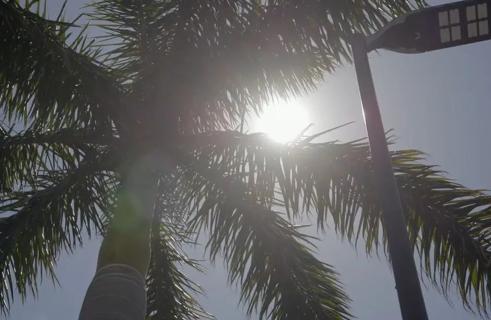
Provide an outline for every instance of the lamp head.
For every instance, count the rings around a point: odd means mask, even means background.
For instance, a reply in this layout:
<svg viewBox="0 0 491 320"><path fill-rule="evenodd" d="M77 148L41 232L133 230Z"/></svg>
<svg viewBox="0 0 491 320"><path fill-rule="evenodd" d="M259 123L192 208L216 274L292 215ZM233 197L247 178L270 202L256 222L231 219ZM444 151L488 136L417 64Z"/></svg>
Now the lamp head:
<svg viewBox="0 0 491 320"><path fill-rule="evenodd" d="M421 9L395 19L379 31L367 39L368 51L381 48L402 53L419 53L467 44L491 39L489 20L491 7L491 0L466 1L467 0Z"/></svg>

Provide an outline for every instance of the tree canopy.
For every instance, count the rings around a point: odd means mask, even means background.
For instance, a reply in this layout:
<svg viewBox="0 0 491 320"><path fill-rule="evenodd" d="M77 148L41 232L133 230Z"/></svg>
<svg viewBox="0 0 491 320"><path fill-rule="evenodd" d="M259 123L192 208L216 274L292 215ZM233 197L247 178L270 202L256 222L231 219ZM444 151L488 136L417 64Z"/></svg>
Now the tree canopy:
<svg viewBox="0 0 491 320"><path fill-rule="evenodd" d="M62 251L72 251L83 242L85 234L104 233L111 220L113 206L124 177L141 158L150 155L158 160L158 192L152 229L152 254L148 279L148 319L196 319L207 316L193 296L200 289L179 269L182 264L200 267L182 251L182 243L198 235L205 235L211 259L223 254L231 283L238 284L247 310L272 319L350 319L349 301L333 267L317 259L310 238L291 222L302 214L314 216L320 230L332 223L336 232L354 242L363 238L367 252L373 253L386 245L383 220L376 195L368 147L364 140L349 142L316 142L316 136L303 136L285 145L274 143L262 134L247 134L236 129L247 115L260 112L265 104L275 97L288 98L313 90L327 72L333 71L339 64L350 61L349 39L354 32L368 33L381 27L390 19L423 4L419 1L387 0L367 1L289 0L117 0L93 2L89 22L104 32L102 38L94 39L74 22L48 18L40 1L0 0L0 102L2 122L0 133L0 305L6 313L16 291L22 296L35 291L41 276L55 277L53 266ZM433 166L425 164L421 151L402 150L391 153L414 251L421 259L421 270L444 292L456 285L465 305L486 312L490 304L491 284L491 199L484 191L468 189L448 179Z"/></svg>

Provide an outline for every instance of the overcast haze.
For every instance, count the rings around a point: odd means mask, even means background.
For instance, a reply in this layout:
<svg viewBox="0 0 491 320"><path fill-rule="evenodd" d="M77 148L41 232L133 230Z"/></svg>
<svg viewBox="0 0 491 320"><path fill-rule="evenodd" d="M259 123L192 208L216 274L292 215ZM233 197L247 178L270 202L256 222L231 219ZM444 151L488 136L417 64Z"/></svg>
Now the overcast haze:
<svg viewBox="0 0 491 320"><path fill-rule="evenodd" d="M491 189L491 170L489 170L491 126L490 86L491 74L491 42L487 42L419 55L402 55L381 51L370 56L379 100L386 129L393 128L398 140L394 148L416 148L428 153L428 162L439 165L452 178L468 187ZM335 266L346 289L353 301L351 305L353 314L361 320L400 319L400 315L392 273L385 258L367 258L362 248L357 252L353 247L337 238L329 229L318 244L318 254L325 261ZM52 320L77 319L85 291L94 273L99 239L92 239L72 255L62 255L57 268L60 284L56 288L47 280L40 287L38 299L28 298L24 305L19 298L13 304L9 320ZM365 136L358 91L352 66L344 66L326 77L326 81L319 85L318 91L299 100L308 109L317 131L329 128L351 121L355 123L335 133L336 138L344 141ZM194 279L204 287L207 295L199 298L206 310L215 315L219 319L256 319L245 315L244 309L239 306L237 291L226 286L226 273L219 262L216 266L206 265L207 273L203 275L193 274ZM430 319L462 320L480 318L464 310L458 297L453 292L449 299L455 303L451 305L428 283L425 296ZM68 6L68 16L75 16L85 0L70 0ZM49 7L54 13L60 0L48 0ZM197 258L204 258L199 247L191 253ZM430 1L431 5L443 1Z"/></svg>

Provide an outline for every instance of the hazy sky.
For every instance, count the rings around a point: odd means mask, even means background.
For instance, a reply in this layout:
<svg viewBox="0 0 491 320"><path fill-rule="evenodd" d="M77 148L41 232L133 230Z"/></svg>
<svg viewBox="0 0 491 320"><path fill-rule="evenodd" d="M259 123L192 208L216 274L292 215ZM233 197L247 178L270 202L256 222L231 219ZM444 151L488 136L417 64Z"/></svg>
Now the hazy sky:
<svg viewBox="0 0 491 320"><path fill-rule="evenodd" d="M379 99L386 129L393 128L398 139L394 148L416 148L428 153L429 162L440 165L455 180L469 187L491 189L491 170L487 169L490 157L491 115L490 97L491 63L491 42L487 42L419 55L402 55L381 51L370 56ZM354 315L363 320L400 319L400 315L392 273L385 258L367 258L362 250L355 251L349 244L341 242L330 230L322 236L318 246L319 257L336 267L348 293L353 301L351 305ZM10 320L55 320L76 319L87 287L94 273L98 243L98 239L85 242L85 247L70 255L61 256L57 269L61 286L55 287L47 280L41 285L38 299L29 298L23 305L19 299L13 304ZM317 92L298 101L308 109L312 120L319 131L351 121L357 121L352 125L337 132L335 138L345 140L365 136L358 91L353 68L347 65L327 77L325 83L321 84ZM193 275L194 279L203 286L208 294L199 298L205 308L219 319L256 319L247 316L238 304L237 291L226 286L226 274L221 263L215 266L207 265L206 275ZM463 320L480 318L464 310L455 294L451 295L453 307L428 283L425 291L426 303L431 319ZM76 15L84 0L70 0L69 5L69 15ZM59 0L48 0L50 7L54 9ZM198 248L193 254L197 259L203 256ZM444 1L429 1L434 4Z"/></svg>

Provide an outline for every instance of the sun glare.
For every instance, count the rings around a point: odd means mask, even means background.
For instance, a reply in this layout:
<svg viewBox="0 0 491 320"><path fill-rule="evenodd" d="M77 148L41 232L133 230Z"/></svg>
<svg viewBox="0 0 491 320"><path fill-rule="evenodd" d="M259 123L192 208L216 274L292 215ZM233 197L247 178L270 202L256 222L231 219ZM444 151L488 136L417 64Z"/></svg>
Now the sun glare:
<svg viewBox="0 0 491 320"><path fill-rule="evenodd" d="M285 143L291 141L297 137L310 123L308 114L304 107L294 103L280 103L265 107L264 112L258 119L256 122L255 131L264 132L274 140L281 143Z"/></svg>

